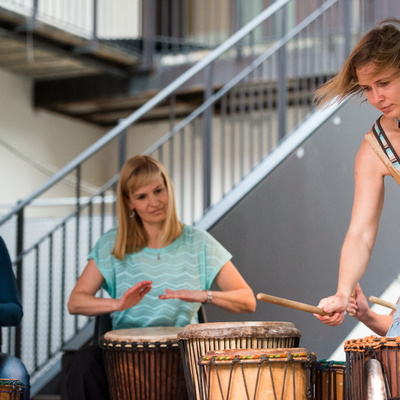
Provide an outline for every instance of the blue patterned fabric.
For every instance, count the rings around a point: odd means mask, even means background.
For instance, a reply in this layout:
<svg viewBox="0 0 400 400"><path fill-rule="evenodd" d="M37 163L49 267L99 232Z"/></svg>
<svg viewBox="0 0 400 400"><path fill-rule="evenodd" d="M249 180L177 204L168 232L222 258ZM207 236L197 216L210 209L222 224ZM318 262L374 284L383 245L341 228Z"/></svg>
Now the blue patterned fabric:
<svg viewBox="0 0 400 400"><path fill-rule="evenodd" d="M189 303L177 299L161 300L157 297L165 292L165 289L177 290L181 289L196 290L206 290L210 289L212 282L224 264L232 258L231 254L207 232L185 225L181 236L168 246L160 249L152 249L147 247L136 253L126 254L122 261L116 259L112 254L116 238L117 230L114 228L104 234L95 245L88 258L93 259L105 279L104 288L112 298L120 298L125 291L140 281L149 280L153 281L152 289L139 304L132 308L114 314L113 323L113 329L159 326L184 326L188 324L197 322L197 312L200 307L200 303Z"/></svg>
<svg viewBox="0 0 400 400"><path fill-rule="evenodd" d="M393 336L395 337L400 336L400 306L398 306L393 316L392 324L387 333L386 336Z"/></svg>

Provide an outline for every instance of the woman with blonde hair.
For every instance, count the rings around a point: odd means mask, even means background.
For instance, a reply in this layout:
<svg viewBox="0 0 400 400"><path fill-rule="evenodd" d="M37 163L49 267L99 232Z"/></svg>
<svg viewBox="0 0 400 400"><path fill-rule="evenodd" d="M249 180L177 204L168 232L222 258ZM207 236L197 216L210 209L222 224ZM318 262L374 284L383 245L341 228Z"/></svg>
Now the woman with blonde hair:
<svg viewBox="0 0 400 400"><path fill-rule="evenodd" d="M323 106L332 102L339 102L354 93L364 94L367 101L382 113L362 142L355 161L355 189L353 209L349 228L341 252L339 275L336 294L321 300L318 306L328 313L334 313L330 316L317 316L323 323L333 326L340 324L343 320L345 311L349 305L349 299L367 268L377 235L379 222L384 201L384 178L392 174L399 182L400 162L400 124L400 19L387 19L370 31L361 39L348 58L338 75L329 81L316 92L315 98L318 105ZM395 336L400 335L400 306L386 335Z"/></svg>
<svg viewBox="0 0 400 400"><path fill-rule="evenodd" d="M88 257L88 263L71 294L68 305L71 314L94 315L113 313L112 329L170 326L182 327L197 322L197 313L202 303L211 304L233 313L254 312L256 303L253 292L230 260L232 255L207 232L181 223L176 214L173 185L163 165L150 156L138 155L128 160L121 169L117 193L117 204L118 226L105 233L98 241ZM75 399L108 398L104 367L94 369L93 364L101 365L101 349L96 345L89 350L85 349L69 369L68 378L69 396ZM102 286L107 291L111 298L99 298L95 296ZM210 291L212 283L216 284L221 290ZM92 362L87 353L97 354Z"/></svg>

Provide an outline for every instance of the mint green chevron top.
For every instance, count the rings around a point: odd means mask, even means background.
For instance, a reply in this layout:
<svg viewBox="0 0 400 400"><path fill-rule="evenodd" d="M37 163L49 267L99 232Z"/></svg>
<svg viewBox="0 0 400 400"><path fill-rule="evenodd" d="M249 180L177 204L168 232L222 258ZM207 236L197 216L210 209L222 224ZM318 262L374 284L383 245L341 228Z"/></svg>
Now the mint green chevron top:
<svg viewBox="0 0 400 400"><path fill-rule="evenodd" d="M117 233L116 228L109 230L98 241L87 259L93 259L105 279L104 288L112 298L120 298L124 292L138 282L145 280L153 280L152 290L136 306L121 312L115 312L113 319L113 329L120 329L157 326L171 326L182 327L191 323L197 323L197 312L200 307L200 303L189 303L177 299L161 300L157 297L165 292L165 289L177 290L181 289L196 290L206 290L210 289L212 282L224 264L232 258L231 254L216 240L207 232L194 227L185 225L181 236L168 246L160 249L152 249L147 247L136 253L126 254L122 262L112 255Z"/></svg>

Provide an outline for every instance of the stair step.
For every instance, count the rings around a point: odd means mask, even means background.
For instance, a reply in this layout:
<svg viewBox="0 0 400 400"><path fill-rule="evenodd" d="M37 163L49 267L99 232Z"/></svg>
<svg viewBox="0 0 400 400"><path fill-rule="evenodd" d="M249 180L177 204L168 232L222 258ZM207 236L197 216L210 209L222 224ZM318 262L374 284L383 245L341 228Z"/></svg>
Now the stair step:
<svg viewBox="0 0 400 400"><path fill-rule="evenodd" d="M61 395L57 394L37 394L31 399L34 400L61 400Z"/></svg>

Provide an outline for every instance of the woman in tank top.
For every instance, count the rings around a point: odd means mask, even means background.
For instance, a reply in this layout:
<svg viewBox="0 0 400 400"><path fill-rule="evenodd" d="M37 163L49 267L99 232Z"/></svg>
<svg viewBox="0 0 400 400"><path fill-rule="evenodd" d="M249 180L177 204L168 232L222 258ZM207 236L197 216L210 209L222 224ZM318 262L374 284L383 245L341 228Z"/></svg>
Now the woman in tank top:
<svg viewBox="0 0 400 400"><path fill-rule="evenodd" d="M338 75L317 90L315 98L319 106L341 101L353 93L364 94L367 101L373 106L382 112L382 116L374 124L372 131L395 169L399 169L400 137L400 20L388 19L381 22L377 27L366 34L360 41L349 56ZM352 302L349 309L349 300L357 285L367 268L377 235L379 222L384 200L384 177L390 174L389 169L376 154L365 138L357 154L355 164L355 189L353 209L350 223L341 252L338 283L336 294L321 300L318 306L328 313L333 313L333 316L317 316L323 323L333 326L340 324L343 320L345 311L357 313L357 302ZM400 336L399 316L395 314L392 325L387 334Z"/></svg>

